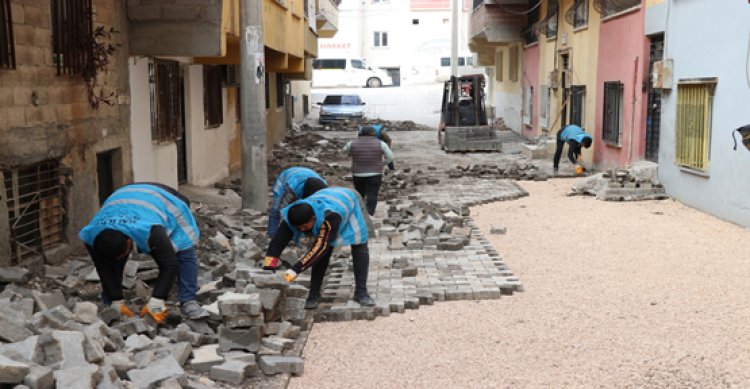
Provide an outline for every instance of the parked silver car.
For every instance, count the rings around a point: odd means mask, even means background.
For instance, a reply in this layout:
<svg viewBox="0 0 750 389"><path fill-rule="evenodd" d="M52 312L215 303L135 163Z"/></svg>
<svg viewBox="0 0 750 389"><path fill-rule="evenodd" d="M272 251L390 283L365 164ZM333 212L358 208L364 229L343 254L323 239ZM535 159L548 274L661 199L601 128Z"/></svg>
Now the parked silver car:
<svg viewBox="0 0 750 389"><path fill-rule="evenodd" d="M355 119L360 119L364 117L364 103L358 95L327 95L322 103L317 103L320 105L319 124L325 124L340 121Z"/></svg>

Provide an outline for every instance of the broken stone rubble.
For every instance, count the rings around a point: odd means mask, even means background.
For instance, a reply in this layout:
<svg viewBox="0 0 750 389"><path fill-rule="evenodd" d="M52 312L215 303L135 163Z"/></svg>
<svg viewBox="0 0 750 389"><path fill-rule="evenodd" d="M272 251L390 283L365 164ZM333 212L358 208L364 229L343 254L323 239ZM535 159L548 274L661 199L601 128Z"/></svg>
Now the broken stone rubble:
<svg viewBox="0 0 750 389"><path fill-rule="evenodd" d="M646 161L641 161L636 163L628 169L616 170L597 174L578 180L571 189L572 194L594 195L598 200L611 201L630 201L659 200L668 198L666 191L658 180L658 164Z"/></svg>

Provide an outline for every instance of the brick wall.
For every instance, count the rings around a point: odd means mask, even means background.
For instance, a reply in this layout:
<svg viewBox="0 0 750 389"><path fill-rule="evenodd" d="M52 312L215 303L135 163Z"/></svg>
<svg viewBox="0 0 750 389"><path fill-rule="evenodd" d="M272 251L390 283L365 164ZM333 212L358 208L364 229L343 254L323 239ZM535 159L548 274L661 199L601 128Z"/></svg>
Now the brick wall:
<svg viewBox="0 0 750 389"><path fill-rule="evenodd" d="M77 237L78 230L87 223L98 207L96 168L96 153L118 148L121 160L115 162L122 168L115 180L116 185L128 181L132 175L130 169L129 109L126 98L122 99L123 104L103 105L96 111L89 104L81 75L57 75L52 50L50 0L11 0L16 56L16 70L0 70L0 168L5 169L34 164L50 158L59 158L67 175L65 236L72 249L81 247ZM101 25L108 29L114 26L119 32L114 39L120 46L112 59L107 73L101 76L99 83L105 90L124 97L128 95L127 44L127 25L123 2L108 0L94 0L94 28ZM5 201L0 201L0 224L7 225L7 209L3 209ZM7 259L7 248L0 243L0 265ZM8 243L9 237L3 235L4 228L0 227L0 241ZM50 256L51 260L64 254Z"/></svg>

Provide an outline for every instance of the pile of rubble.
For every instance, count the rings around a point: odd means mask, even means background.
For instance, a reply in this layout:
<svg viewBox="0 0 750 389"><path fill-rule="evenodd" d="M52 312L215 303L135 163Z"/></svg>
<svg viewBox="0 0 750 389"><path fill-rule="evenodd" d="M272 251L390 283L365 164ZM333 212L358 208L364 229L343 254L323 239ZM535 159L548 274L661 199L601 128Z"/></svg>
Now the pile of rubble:
<svg viewBox="0 0 750 389"><path fill-rule="evenodd" d="M354 120L348 120L340 122L328 124L320 127L316 127L315 130L338 131L357 131L362 126L374 123L383 125L384 128L389 131L435 131L435 128L413 122L408 120L404 121L393 121L374 118L368 118L370 119ZM307 130L312 130L312 126L304 125L300 129Z"/></svg>
<svg viewBox="0 0 750 389"><path fill-rule="evenodd" d="M485 179L504 179L523 180L546 181L549 177L548 173L544 172L539 166L524 159L507 160L501 163L492 165L480 164L461 166L460 165L455 168L447 171L449 178L473 177Z"/></svg>
<svg viewBox="0 0 750 389"><path fill-rule="evenodd" d="M593 195L599 200L610 201L628 201L659 200L669 198L665 190L658 179L658 164L646 161L641 161L636 163L627 170L613 170L609 172L596 174L578 181L572 188L572 194Z"/></svg>
<svg viewBox="0 0 750 389"><path fill-rule="evenodd" d="M447 207L441 207L431 203L413 200L392 200L387 202L388 206L387 217L383 220L383 224L378 233L389 238L389 249L394 250L408 249L412 250L425 249L431 249L457 251L461 249L469 243L471 239L472 229L466 225L468 213L468 208L462 207L453 208Z"/></svg>

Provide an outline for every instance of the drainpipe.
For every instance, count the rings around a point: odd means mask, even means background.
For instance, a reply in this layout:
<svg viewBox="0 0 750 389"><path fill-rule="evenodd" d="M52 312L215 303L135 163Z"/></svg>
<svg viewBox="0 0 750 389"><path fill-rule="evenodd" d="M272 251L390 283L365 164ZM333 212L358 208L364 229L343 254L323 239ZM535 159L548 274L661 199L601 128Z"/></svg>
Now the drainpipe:
<svg viewBox="0 0 750 389"><path fill-rule="evenodd" d="M495 68L491 66L486 67L487 75L487 90L486 103L488 122L494 123L495 115L494 93L495 83Z"/></svg>
<svg viewBox="0 0 750 389"><path fill-rule="evenodd" d="M637 81L639 61L639 57L638 56L634 58L633 88L632 92L631 105L631 118L629 142L629 152L628 165L632 165L633 151L634 123L635 118L636 98Z"/></svg>

